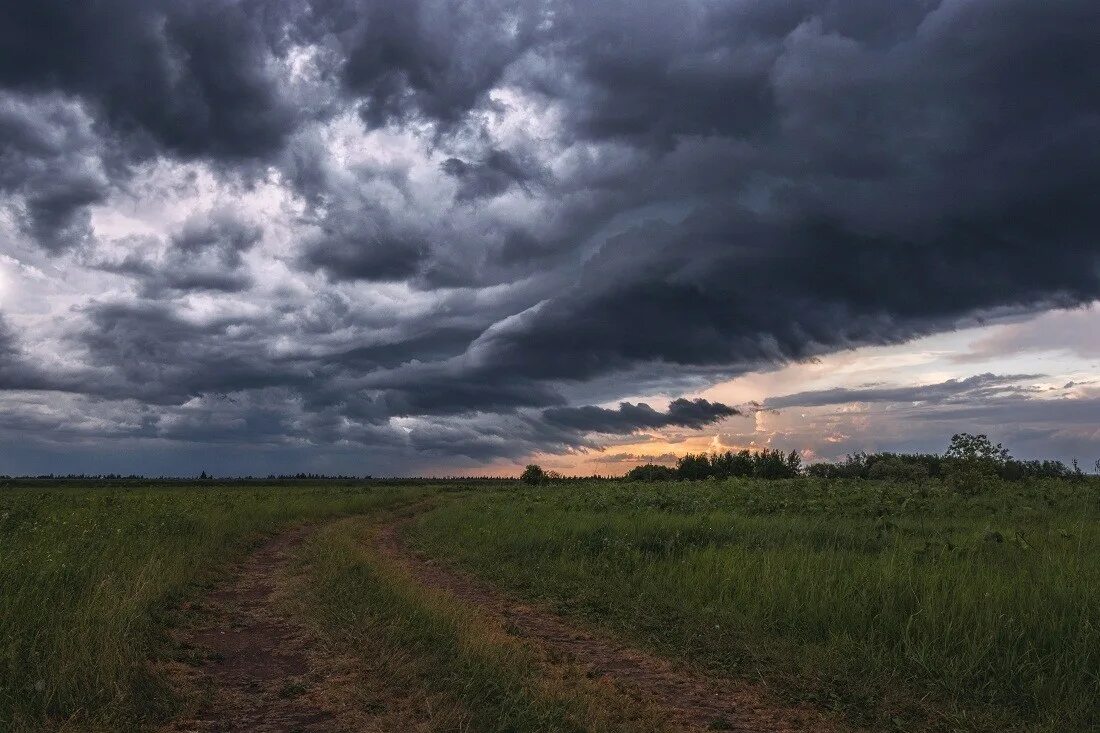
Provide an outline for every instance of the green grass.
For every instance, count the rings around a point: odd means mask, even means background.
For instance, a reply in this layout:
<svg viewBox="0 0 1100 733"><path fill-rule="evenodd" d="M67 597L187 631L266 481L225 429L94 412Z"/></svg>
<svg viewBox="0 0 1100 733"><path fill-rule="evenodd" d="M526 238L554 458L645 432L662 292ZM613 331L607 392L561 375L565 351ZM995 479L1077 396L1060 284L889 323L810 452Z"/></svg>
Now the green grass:
<svg viewBox="0 0 1100 733"><path fill-rule="evenodd" d="M347 515L363 516L328 524L301 548L295 607L329 644L359 659L364 710L400 703L391 720L427 721L427 730L657 730L661 720L561 664L548 664L539 652L445 595L422 587L373 553L364 538L376 517L430 494L440 503L408 528L415 543L523 596L538 599L650 649L727 674L767 681L780 695L837 709L875 730L1084 731L1100 728L1100 483L1055 481L1002 485L975 497L956 496L937 485L796 481L641 484L574 482L535 488L489 484L456 493L443 485L395 487L343 485L4 488L0 492L0 731L144 729L174 713L177 701L148 663L171 653L165 630L181 600L199 596L227 565L280 526Z"/></svg>
<svg viewBox="0 0 1100 733"><path fill-rule="evenodd" d="M881 729L1087 731L1100 725L1100 484L1051 481L1004 485L978 497L961 497L938 486L796 480L781 482L740 481L653 485L597 483L490 492L451 500L419 521L413 531L415 541L432 554L456 561L493 582L609 628L661 653L690 659L722 673L765 679L789 696L840 709L857 722Z"/></svg>
<svg viewBox="0 0 1100 733"><path fill-rule="evenodd" d="M344 514L365 512L405 501L424 492L418 489L298 486L258 487L176 486L172 487L0 489L0 731L63 730L133 730L172 711L173 699L147 663L165 647L163 629L172 609L184 597L196 594L229 561L243 553L263 535L287 524Z"/></svg>
<svg viewBox="0 0 1100 733"><path fill-rule="evenodd" d="M548 664L535 651L457 600L422 586L372 550L370 519L354 519L329 525L307 541L299 553L304 580L296 592L298 603L336 650L353 650L362 668L360 678L373 687L362 707L390 713L376 724L380 731L410 727L440 732L462 730L508 733L541 733L549 731L634 731L652 733L665 728L658 715L603 685L592 683L581 670ZM392 711L407 709L411 718L403 719Z"/></svg>

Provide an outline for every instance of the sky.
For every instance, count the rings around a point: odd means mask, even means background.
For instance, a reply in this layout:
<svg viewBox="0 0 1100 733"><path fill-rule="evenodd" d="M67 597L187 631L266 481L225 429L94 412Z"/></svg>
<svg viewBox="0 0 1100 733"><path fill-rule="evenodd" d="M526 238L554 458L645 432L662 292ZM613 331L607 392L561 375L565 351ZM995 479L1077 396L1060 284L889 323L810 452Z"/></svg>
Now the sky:
<svg viewBox="0 0 1100 733"><path fill-rule="evenodd" d="M570 474L615 474L646 461L669 462L686 452L767 447L799 451L810 462L861 450L942 451L953 432L985 432L1023 458L1100 459L1100 59L1100 5L1092 0L791 0L535 1L473 0L16 0L0 4L0 473L256 474L306 472L384 475L510 475L530 461Z"/></svg>

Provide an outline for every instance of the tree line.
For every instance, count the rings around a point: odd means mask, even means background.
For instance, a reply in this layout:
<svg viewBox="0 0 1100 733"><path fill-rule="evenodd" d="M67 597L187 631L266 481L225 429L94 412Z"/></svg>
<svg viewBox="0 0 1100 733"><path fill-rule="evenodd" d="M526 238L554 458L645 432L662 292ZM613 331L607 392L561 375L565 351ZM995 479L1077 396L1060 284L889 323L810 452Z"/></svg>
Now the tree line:
<svg viewBox="0 0 1100 733"><path fill-rule="evenodd" d="M788 453L766 448L758 451L745 450L720 452L711 454L701 453L695 454L689 453L679 458L675 467L656 464L647 464L633 468L625 476L626 480L639 481L720 479L743 477L748 478L774 479L793 478L802 473L802 463L800 454L793 450Z"/></svg>
<svg viewBox="0 0 1100 733"><path fill-rule="evenodd" d="M853 479L919 481L926 479L937 479L968 486L992 479L1015 481L1034 478L1072 479L1085 476L1075 459L1070 466L1059 460L1021 460L1013 458L1007 449L982 434L960 433L953 435L946 451L942 454L925 453L861 452L850 454L840 461L814 463L803 467L800 455L795 450L788 453L773 449L729 451L714 453L687 454L679 458L674 466L650 463L632 468L623 478L632 481L658 481L739 478L785 479L804 475L826 479ZM1100 459L1094 468L1100 474Z"/></svg>

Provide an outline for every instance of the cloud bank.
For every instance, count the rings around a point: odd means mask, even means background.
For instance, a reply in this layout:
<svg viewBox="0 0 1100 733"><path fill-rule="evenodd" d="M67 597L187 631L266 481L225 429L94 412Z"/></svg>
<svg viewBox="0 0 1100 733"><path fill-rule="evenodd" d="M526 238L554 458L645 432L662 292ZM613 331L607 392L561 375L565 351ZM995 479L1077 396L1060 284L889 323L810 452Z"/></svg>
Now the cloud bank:
<svg viewBox="0 0 1100 733"><path fill-rule="evenodd" d="M0 250L10 271L0 283L1 432L33 442L45 462L80 445L89 456L111 444L149 457L139 470L179 470L202 445L221 446L227 469L264 465L276 447L302 463L404 473L602 446L593 436L667 427L697 428L734 415L726 405L676 399L664 413L639 402L603 408L644 391L674 394L683 381L733 375L857 346L898 343L982 319L1085 304L1100 297L1100 212L1093 200L1100 181L1099 6L1084 0L1039 4L1025 0L722 2L683 0L667 3L475 0L108 0L95 5L43 0L7 3L0 11Z"/></svg>

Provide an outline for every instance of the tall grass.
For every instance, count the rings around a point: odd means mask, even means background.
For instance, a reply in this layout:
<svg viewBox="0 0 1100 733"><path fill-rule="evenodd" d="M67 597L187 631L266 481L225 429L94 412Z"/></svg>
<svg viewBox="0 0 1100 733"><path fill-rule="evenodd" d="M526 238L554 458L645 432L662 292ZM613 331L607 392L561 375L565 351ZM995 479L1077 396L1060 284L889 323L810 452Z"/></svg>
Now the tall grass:
<svg viewBox="0 0 1100 733"><path fill-rule="evenodd" d="M411 528L415 542L522 594L543 599L665 654L684 657L723 673L762 678L785 694L839 708L874 728L1047 731L1093 731L1100 720L1100 485L1053 481L1003 485L969 498L929 485L797 481L638 485L601 482L454 494ZM225 487L4 489L0 494L0 730L134 730L170 715L174 702L147 661L168 652L163 628L182 599L196 595L231 561L281 525L393 507L436 489L338 486ZM370 553L359 521L331 525L303 550L309 586L299 601L325 635L348 648L403 662L406 686L448 703L436 729L465 725L477 729L653 729L643 714L633 717L568 675L548 678L542 660L468 609L435 595Z"/></svg>
<svg viewBox="0 0 1100 733"><path fill-rule="evenodd" d="M655 733L666 729L666 721L656 712L611 687L588 678L582 669L550 663L495 622L450 596L425 587L372 549L370 518L357 518L329 525L307 541L299 553L304 580L296 594L299 610L313 619L320 634L336 648L359 658L362 684L375 686L376 703L366 705L380 715L372 729L395 730L413 727L434 732L474 731L510 733L581 732Z"/></svg>
<svg viewBox="0 0 1100 733"><path fill-rule="evenodd" d="M317 487L242 488L205 487L78 489L6 489L0 492L0 731L55 729L130 730L170 712L173 699L151 671L147 661L163 647L163 625L173 604L213 577L213 573L265 534L282 525L388 506L420 493L417 489L376 489Z"/></svg>
<svg viewBox="0 0 1100 733"><path fill-rule="evenodd" d="M725 673L763 678L789 694L845 710L858 722L881 727L1044 731L1095 730L1100 718L1100 485L1053 481L1005 485L985 495L963 498L935 486L801 481L770 483L742 481L646 486L598 483L489 494L446 505L421 519L413 535L430 552L455 559L486 578L605 625L661 652L685 657Z"/></svg>

